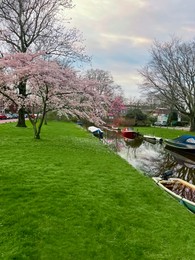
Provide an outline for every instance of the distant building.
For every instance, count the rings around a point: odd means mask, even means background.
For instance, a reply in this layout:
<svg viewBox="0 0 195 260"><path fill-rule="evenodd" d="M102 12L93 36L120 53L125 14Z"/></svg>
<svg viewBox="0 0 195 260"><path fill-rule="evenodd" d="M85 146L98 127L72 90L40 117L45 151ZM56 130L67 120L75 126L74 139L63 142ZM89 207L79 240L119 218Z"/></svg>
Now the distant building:
<svg viewBox="0 0 195 260"><path fill-rule="evenodd" d="M166 115L170 113L170 110L166 108L156 108L154 112L154 115L157 116L162 115Z"/></svg>
<svg viewBox="0 0 195 260"><path fill-rule="evenodd" d="M157 122L161 123L162 124L166 124L168 120L168 114L159 114L157 117Z"/></svg>

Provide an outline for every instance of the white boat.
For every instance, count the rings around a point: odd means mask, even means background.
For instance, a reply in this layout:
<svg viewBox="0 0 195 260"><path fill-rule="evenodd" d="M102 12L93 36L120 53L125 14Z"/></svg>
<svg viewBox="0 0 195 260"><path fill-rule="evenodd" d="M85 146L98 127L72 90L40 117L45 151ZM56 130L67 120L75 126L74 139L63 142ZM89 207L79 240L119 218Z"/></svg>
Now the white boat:
<svg viewBox="0 0 195 260"><path fill-rule="evenodd" d="M153 177L152 179L163 189L176 199L182 204L188 208L188 209L194 213L195 213L195 185L192 184L179 178L175 178L163 179L160 177Z"/></svg>
<svg viewBox="0 0 195 260"><path fill-rule="evenodd" d="M89 128L88 126L88 131L89 131L95 136L101 139L103 138L103 131L101 129L94 126L90 126Z"/></svg>

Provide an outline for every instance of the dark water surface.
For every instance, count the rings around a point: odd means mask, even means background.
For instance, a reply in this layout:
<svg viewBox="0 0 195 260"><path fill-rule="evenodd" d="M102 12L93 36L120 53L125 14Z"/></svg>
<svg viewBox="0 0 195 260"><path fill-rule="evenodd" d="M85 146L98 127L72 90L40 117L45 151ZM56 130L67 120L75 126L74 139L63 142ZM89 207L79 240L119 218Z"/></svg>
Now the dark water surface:
<svg viewBox="0 0 195 260"><path fill-rule="evenodd" d="M126 160L133 166L144 174L150 176L150 177L159 176L168 170L173 170L173 177L177 177L187 181L195 185L195 154L182 153L175 150L171 150L166 147L163 143L161 144L157 142L156 144L143 140L143 138L126 142L121 138L115 134L115 135L105 138L105 142L117 152L120 156Z"/></svg>

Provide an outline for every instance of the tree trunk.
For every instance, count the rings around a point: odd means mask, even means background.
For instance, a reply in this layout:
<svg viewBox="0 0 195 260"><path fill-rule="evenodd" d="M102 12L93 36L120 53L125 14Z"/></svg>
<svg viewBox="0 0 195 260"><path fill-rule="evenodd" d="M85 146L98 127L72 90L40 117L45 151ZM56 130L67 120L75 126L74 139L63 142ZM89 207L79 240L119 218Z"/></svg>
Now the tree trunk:
<svg viewBox="0 0 195 260"><path fill-rule="evenodd" d="M40 119L38 126L37 125L37 121L35 120L36 121L31 120L32 125L33 123L34 133L34 138L36 139L40 139L40 135L42 126L45 119L45 112L43 112L43 114L41 118Z"/></svg>
<svg viewBox="0 0 195 260"><path fill-rule="evenodd" d="M40 139L40 131L38 134L37 123L37 122L32 119L30 119L31 122L33 126L34 134L34 138L36 139Z"/></svg>
<svg viewBox="0 0 195 260"><path fill-rule="evenodd" d="M40 133L37 132L34 137L36 139L40 139Z"/></svg>
<svg viewBox="0 0 195 260"><path fill-rule="evenodd" d="M18 120L17 127L26 127L25 118L25 109L23 106L20 110L19 108L19 113L18 113L19 115ZM19 92L19 94L23 96L24 99L26 96L26 80L24 80L20 82L18 86Z"/></svg>
<svg viewBox="0 0 195 260"><path fill-rule="evenodd" d="M193 118L190 118L190 132L194 132L195 130L195 117L191 117Z"/></svg>
<svg viewBox="0 0 195 260"><path fill-rule="evenodd" d="M44 124L47 125L47 114L45 114L45 117Z"/></svg>
<svg viewBox="0 0 195 260"><path fill-rule="evenodd" d="M19 117L18 116L18 121L16 126L19 127L26 127L25 116L25 112L24 108L21 108L18 113Z"/></svg>
<svg viewBox="0 0 195 260"><path fill-rule="evenodd" d="M42 118L40 120L37 130L37 135L36 139L40 139L40 135L42 126L45 118L45 113L43 113Z"/></svg>

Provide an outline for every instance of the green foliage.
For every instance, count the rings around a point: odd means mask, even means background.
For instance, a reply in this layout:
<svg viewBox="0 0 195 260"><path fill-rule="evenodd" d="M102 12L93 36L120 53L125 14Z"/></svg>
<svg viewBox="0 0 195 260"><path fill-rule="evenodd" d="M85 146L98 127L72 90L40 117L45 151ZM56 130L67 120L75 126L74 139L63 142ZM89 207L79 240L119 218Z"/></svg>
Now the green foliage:
<svg viewBox="0 0 195 260"><path fill-rule="evenodd" d="M183 121L190 122L190 120L189 116L182 114L181 115L181 120Z"/></svg>
<svg viewBox="0 0 195 260"><path fill-rule="evenodd" d="M129 119L131 118L121 117L117 117L119 118L115 118L113 121L113 124L116 126L125 126L130 127L135 125L135 119L133 118Z"/></svg>
<svg viewBox="0 0 195 260"><path fill-rule="evenodd" d="M12 122L0 126L1 137L0 148L0 156L1 160L0 177L0 259L6 260L11 259L38 259L57 260L65 259L93 260L111 259L115 260L122 259L154 259L186 259L190 260L195 259L194 245L195 237L194 216L162 190L149 178L144 176L138 172L124 160L114 153L89 133L75 124L49 121L47 126L43 126L43 136L41 140L33 140L31 125L24 129L18 128ZM172 130L164 134L168 135Z"/></svg>
<svg viewBox="0 0 195 260"><path fill-rule="evenodd" d="M140 109L129 109L126 115L126 118L135 118L137 120L146 120L147 116L147 115L143 113Z"/></svg>
<svg viewBox="0 0 195 260"><path fill-rule="evenodd" d="M175 111L171 111L173 112L169 113L167 122L169 126L170 125L174 125L174 123L178 121L178 113Z"/></svg>
<svg viewBox="0 0 195 260"><path fill-rule="evenodd" d="M131 109L130 109L126 112L128 113L124 116L129 119L135 118L135 115L133 110Z"/></svg>
<svg viewBox="0 0 195 260"><path fill-rule="evenodd" d="M150 126L151 125L155 124L153 123L157 121L157 117L155 116L150 116L152 115L148 116L148 119L147 117L149 124L150 122Z"/></svg>
<svg viewBox="0 0 195 260"><path fill-rule="evenodd" d="M179 126L184 127L189 125L189 122L187 121L178 121L176 125Z"/></svg>

